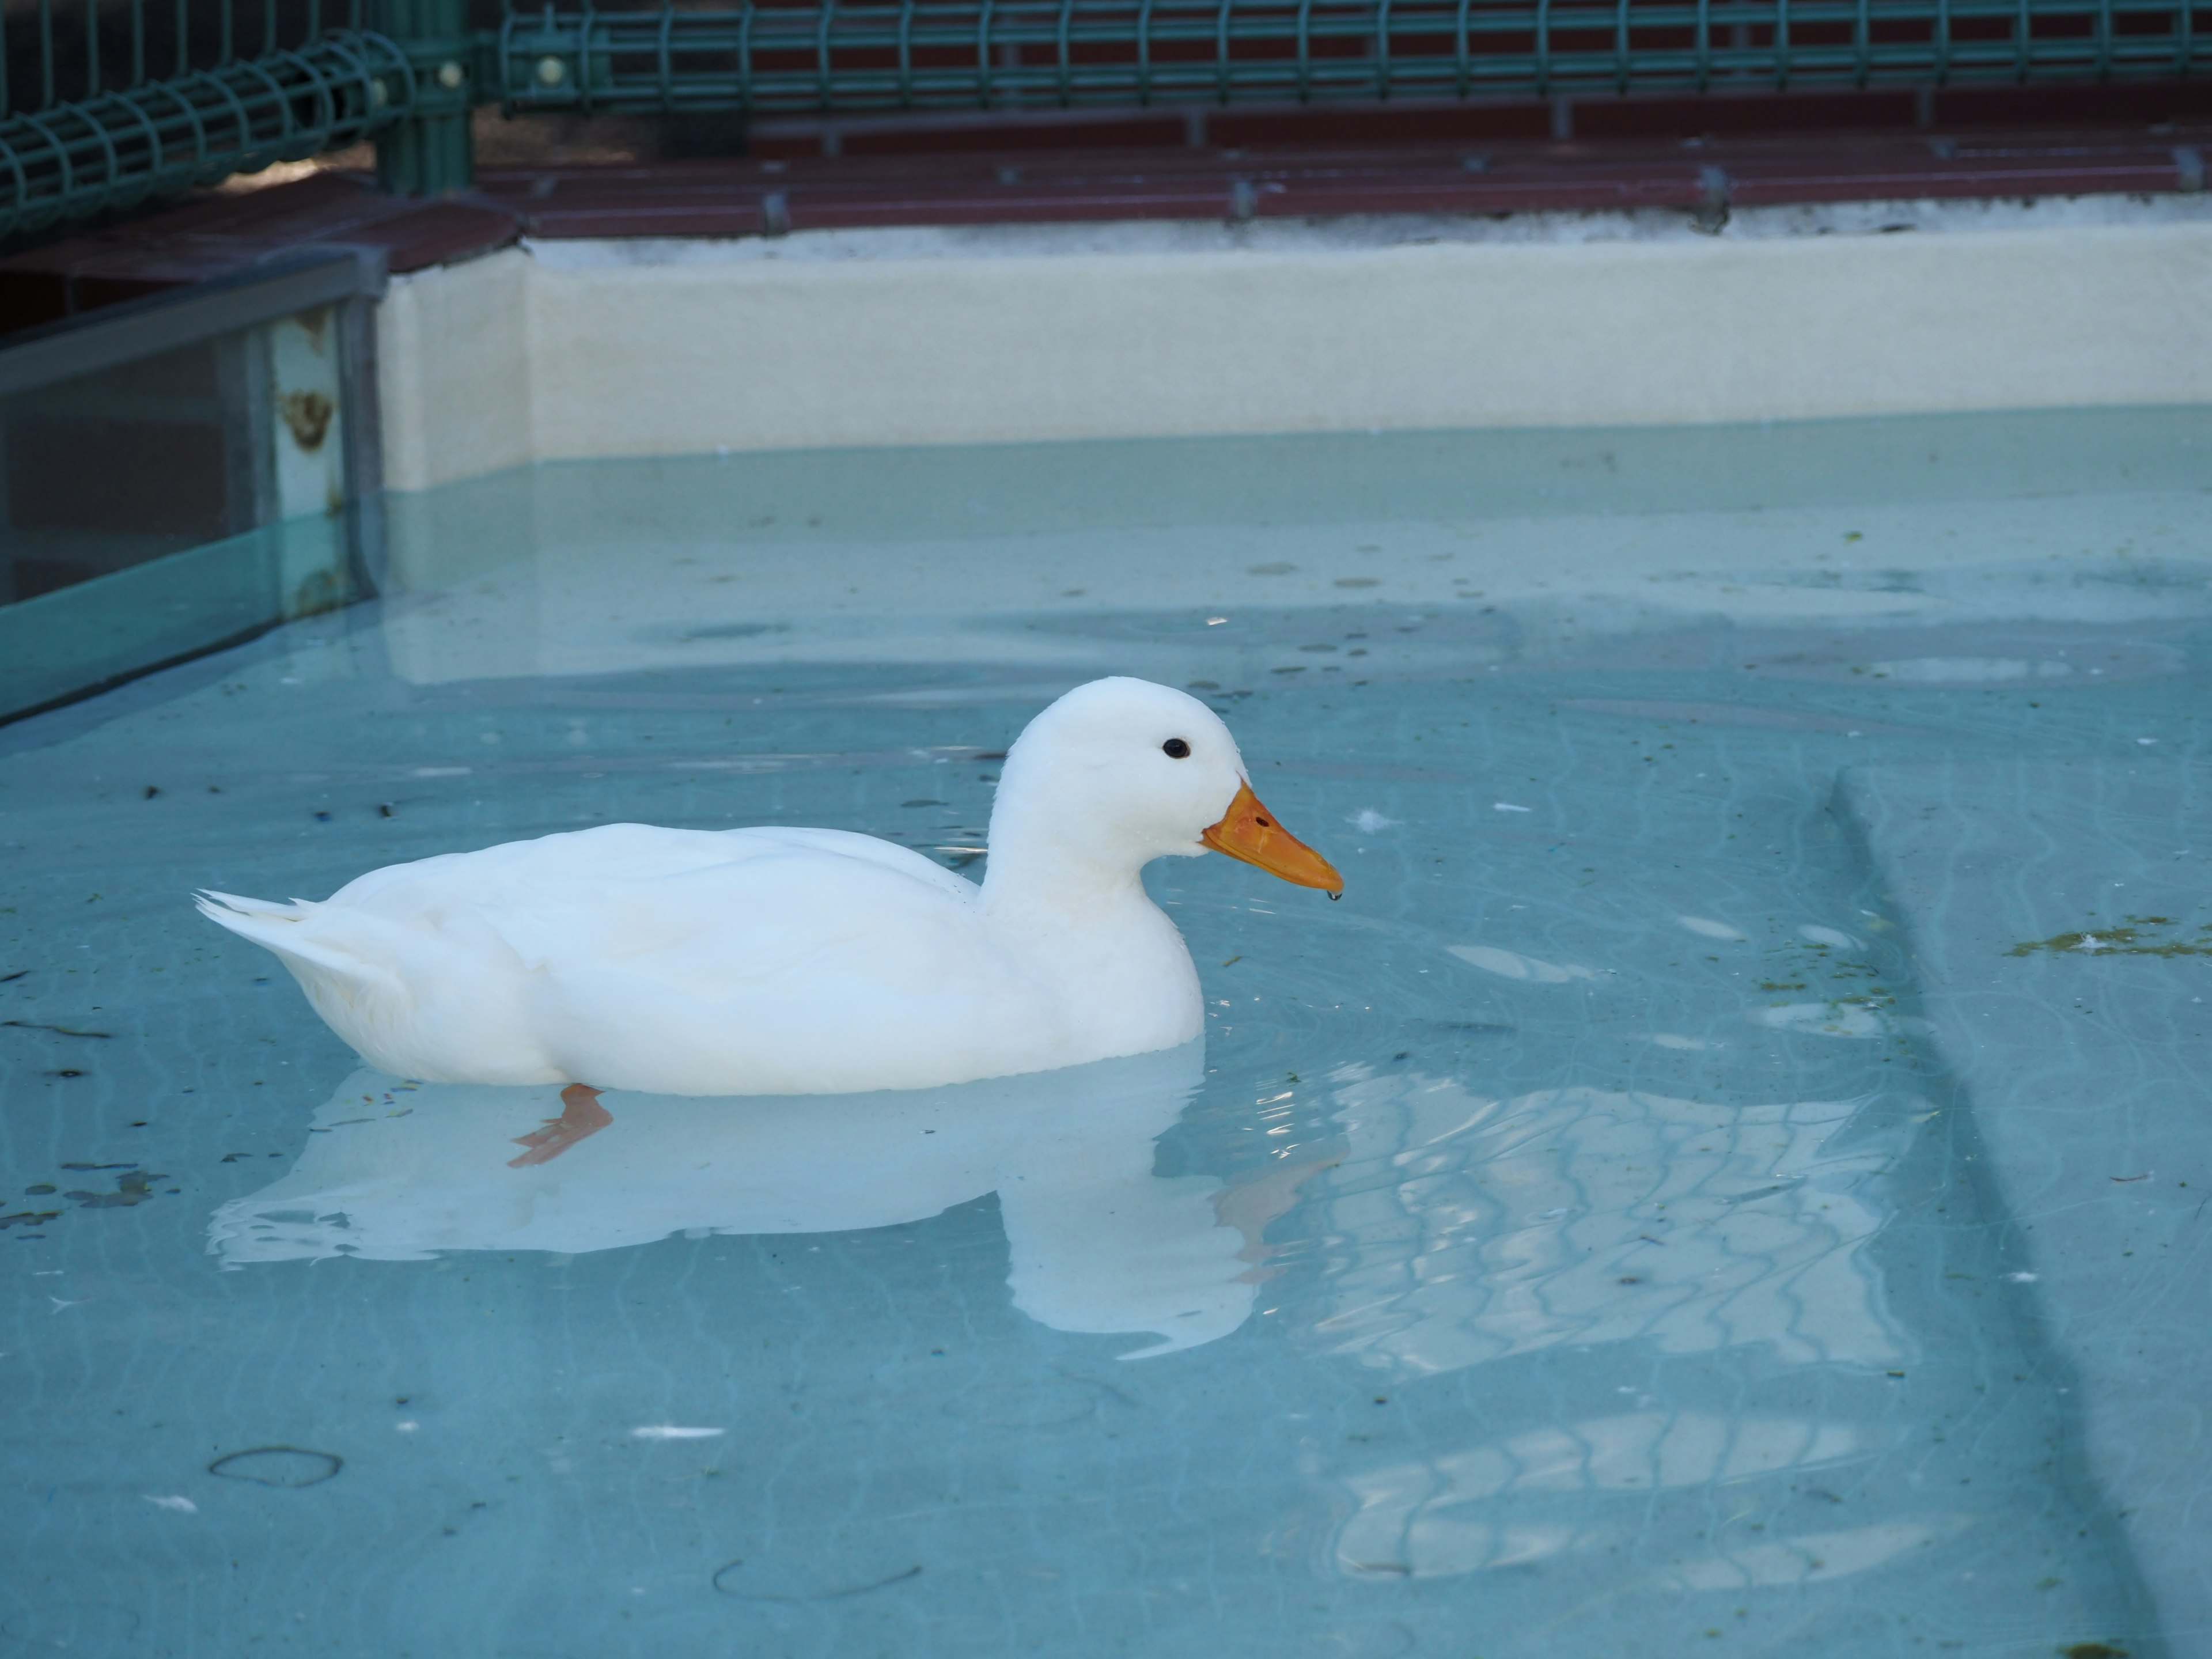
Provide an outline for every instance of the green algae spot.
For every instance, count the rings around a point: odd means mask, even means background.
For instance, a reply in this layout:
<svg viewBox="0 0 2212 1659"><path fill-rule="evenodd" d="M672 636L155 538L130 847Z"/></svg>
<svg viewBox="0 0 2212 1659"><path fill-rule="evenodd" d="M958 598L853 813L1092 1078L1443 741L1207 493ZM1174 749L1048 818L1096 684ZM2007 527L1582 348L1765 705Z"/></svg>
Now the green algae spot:
<svg viewBox="0 0 2212 1659"><path fill-rule="evenodd" d="M2197 938L2159 938L2154 930L2175 925L2164 916L2130 917L2124 924L2109 927L2063 933L2042 940L2021 942L2005 953L2013 957L2027 957L2039 953L2116 954L2174 957L2189 956L2212 957L2212 923L2202 927Z"/></svg>

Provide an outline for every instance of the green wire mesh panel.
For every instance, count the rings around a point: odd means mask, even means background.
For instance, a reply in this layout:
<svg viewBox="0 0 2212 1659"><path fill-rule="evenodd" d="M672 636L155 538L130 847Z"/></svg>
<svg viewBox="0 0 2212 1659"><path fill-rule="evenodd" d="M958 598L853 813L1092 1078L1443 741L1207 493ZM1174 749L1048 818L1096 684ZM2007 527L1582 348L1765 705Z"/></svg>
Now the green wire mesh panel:
<svg viewBox="0 0 2212 1659"><path fill-rule="evenodd" d="M2212 70L2212 5L2191 0L858 0L725 9L511 12L497 36L497 83L508 110L822 112L1623 93L2184 76Z"/></svg>
<svg viewBox="0 0 2212 1659"><path fill-rule="evenodd" d="M0 39L9 73L0 78L0 237L44 229L63 219L87 216L356 142L407 115L417 101L417 70L392 39L354 27L325 30L312 13L288 35L270 0L242 26L233 1L151 9L142 0L102 9L90 0L58 30L53 0L0 10Z"/></svg>
<svg viewBox="0 0 2212 1659"><path fill-rule="evenodd" d="M1484 97L2184 77L2212 70L2212 0L775 0L729 9L680 9L665 0L624 10L485 9L473 21L462 0L0 0L0 239L374 136L387 188L435 193L470 183L469 109L495 99L510 112L785 112ZM349 9L326 27L325 3Z"/></svg>

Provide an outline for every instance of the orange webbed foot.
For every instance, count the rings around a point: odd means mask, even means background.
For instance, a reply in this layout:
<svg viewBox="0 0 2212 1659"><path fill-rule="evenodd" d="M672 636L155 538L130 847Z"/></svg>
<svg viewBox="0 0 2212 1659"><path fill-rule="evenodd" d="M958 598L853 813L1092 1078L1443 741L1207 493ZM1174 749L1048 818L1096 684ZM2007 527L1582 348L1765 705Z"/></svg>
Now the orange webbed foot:
<svg viewBox="0 0 2212 1659"><path fill-rule="evenodd" d="M561 1091L564 1109L559 1117L547 1120L540 1129L514 1139L515 1144L532 1149L509 1161L508 1167L526 1167L550 1162L576 1144L609 1126L614 1119L599 1103L600 1090L575 1083Z"/></svg>
<svg viewBox="0 0 2212 1659"><path fill-rule="evenodd" d="M1245 1247L1237 1252L1238 1258L1253 1265L1238 1277L1240 1282L1257 1284L1274 1276L1280 1269L1267 1264L1273 1251L1263 1237L1267 1225L1292 1207L1303 1183L1315 1175L1341 1162L1345 1154L1341 1152L1287 1167L1279 1165L1214 1194L1215 1211L1224 1224L1235 1228L1243 1235Z"/></svg>

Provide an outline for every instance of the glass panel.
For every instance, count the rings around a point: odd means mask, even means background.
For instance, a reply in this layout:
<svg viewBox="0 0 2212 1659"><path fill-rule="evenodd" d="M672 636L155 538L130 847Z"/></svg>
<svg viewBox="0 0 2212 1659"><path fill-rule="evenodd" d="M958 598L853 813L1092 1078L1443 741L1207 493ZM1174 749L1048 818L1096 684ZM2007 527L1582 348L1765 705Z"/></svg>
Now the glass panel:
<svg viewBox="0 0 2212 1659"><path fill-rule="evenodd" d="M0 719L355 598L345 535L344 435L337 307L328 307L0 401Z"/></svg>

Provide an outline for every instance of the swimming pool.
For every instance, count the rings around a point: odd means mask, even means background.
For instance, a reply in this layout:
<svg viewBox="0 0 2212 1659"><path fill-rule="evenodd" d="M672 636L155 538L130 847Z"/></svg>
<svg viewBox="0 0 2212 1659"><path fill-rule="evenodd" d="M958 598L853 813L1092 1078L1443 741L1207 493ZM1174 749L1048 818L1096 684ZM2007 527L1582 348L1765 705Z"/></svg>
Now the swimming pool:
<svg viewBox="0 0 2212 1659"><path fill-rule="evenodd" d="M197 1655L1167 1655L2177 1654L2212 1651L2202 1412L2212 933L2204 713L2212 684L2212 412L2124 411L1705 430L1413 434L825 453L548 466L396 500L385 597L0 730L0 1000L11 1550L0 1628L23 1651ZM1340 905L1221 860L1169 860L1149 880L1189 938L1210 1004L1204 1048L927 1094L738 1103L609 1096L615 1124L549 1164L507 1167L553 1091L443 1089L363 1073L264 955L192 915L191 888L318 897L373 865L603 822L821 823L890 836L975 874L998 756L1031 712L1070 684L1115 671L1191 687L1224 712L1269 804L1346 875Z"/></svg>

